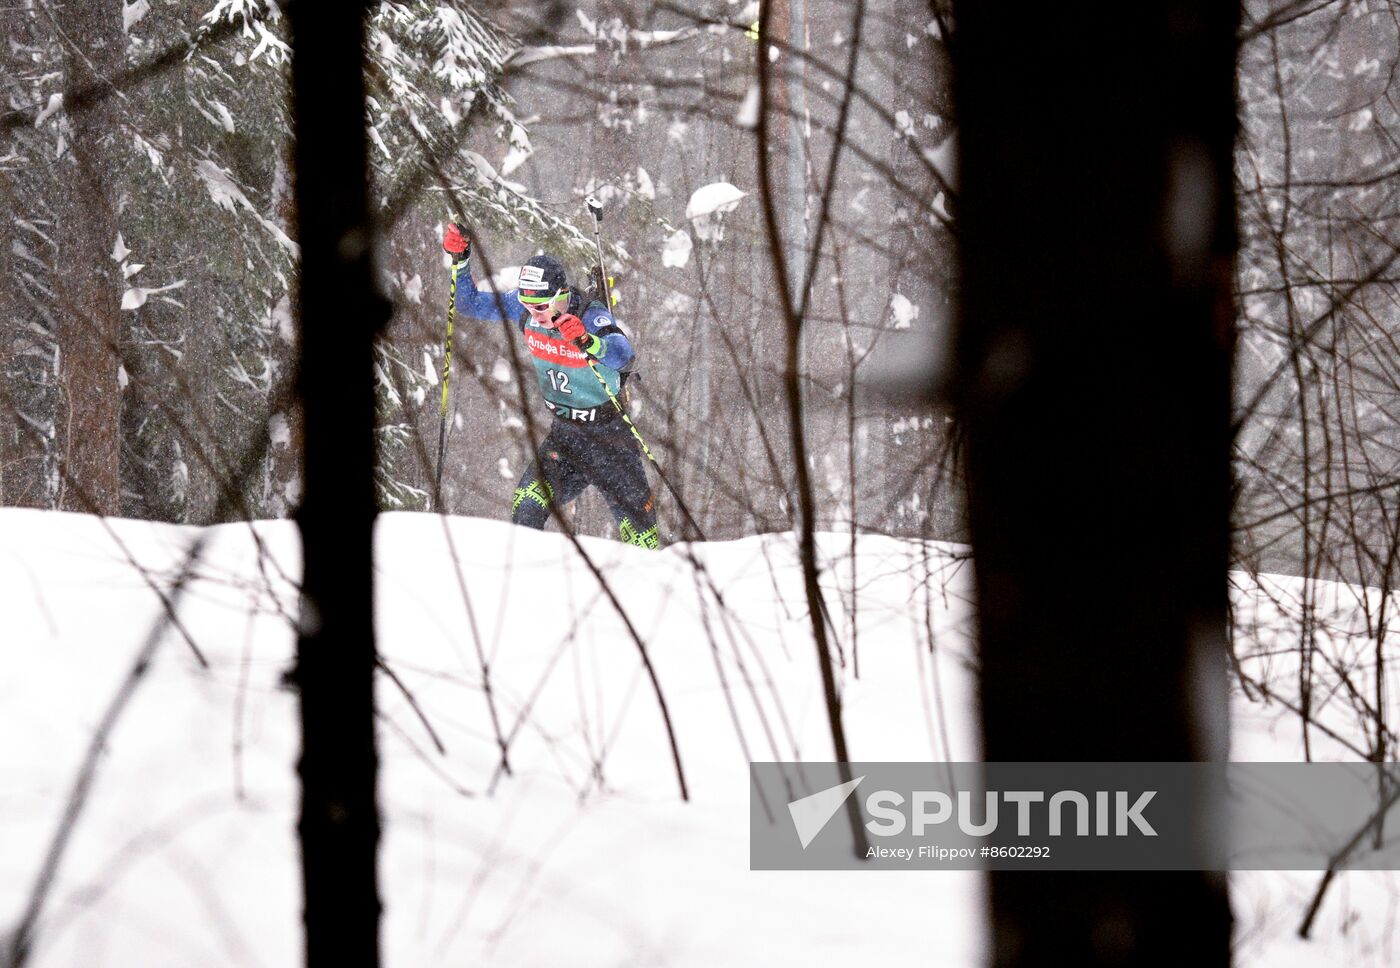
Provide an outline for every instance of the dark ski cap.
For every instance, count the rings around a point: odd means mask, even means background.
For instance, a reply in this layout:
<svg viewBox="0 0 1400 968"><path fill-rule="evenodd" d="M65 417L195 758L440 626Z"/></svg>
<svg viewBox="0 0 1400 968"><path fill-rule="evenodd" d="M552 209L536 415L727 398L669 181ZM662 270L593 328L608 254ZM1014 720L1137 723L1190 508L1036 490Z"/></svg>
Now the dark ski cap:
<svg viewBox="0 0 1400 968"><path fill-rule="evenodd" d="M522 294L527 293L546 295L551 295L568 287L565 269L557 260L550 256L541 254L530 258L520 269L518 287Z"/></svg>

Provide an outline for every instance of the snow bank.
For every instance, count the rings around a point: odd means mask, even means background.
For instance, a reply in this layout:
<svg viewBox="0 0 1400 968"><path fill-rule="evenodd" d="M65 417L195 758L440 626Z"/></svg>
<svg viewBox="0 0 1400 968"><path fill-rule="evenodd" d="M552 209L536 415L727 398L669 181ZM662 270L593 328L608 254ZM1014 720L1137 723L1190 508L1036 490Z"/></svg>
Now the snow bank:
<svg viewBox="0 0 1400 968"><path fill-rule="evenodd" d="M974 872L748 872L748 761L831 757L794 542L784 534L645 552L610 541L583 539L584 549L618 594L654 665L670 711L691 800L683 803L662 720L633 639L579 554L559 536L488 521L390 513L377 525L379 647L447 750L442 755L402 692L380 677L385 964L402 968L475 964L524 966L966 964L984 963L982 879ZM42 921L34 968L97 965L291 966L300 960L295 698L280 684L293 652L294 581L300 570L297 535L288 521L198 529L48 512L0 509L0 586L6 634L0 689L0 930L11 927L26 899L92 732L147 635L194 540L209 539L179 609L181 624L210 665L203 669L182 636L169 632L102 754L100 772ZM936 760L977 758L968 563L961 548L863 535L853 561L845 535L821 535L819 544L838 641L850 747L857 760ZM1292 937L1319 875L1257 873L1233 875L1239 965L1386 965L1392 874L1344 874L1325 903L1311 944ZM1315 612L1321 649L1338 648L1357 631L1362 594L1349 586L1235 576L1236 622L1250 646L1240 657L1250 674L1288 678L1289 610L1304 602ZM1281 708L1235 695L1236 759L1298 759L1297 732ZM479 656L488 660L499 728L509 737L510 775L503 774ZM850 641L852 567L859 643ZM1316 710L1339 730L1345 709Z"/></svg>
<svg viewBox="0 0 1400 968"><path fill-rule="evenodd" d="M440 756L401 692L381 676L384 944L387 965L842 965L876 958L898 964L936 936L941 965L980 964L979 879L971 872L922 877L748 872L748 760L831 756L792 540L782 535L648 553L609 541L583 540L645 642L668 701L692 799L683 803L658 709L632 640L577 553L560 537L486 521L391 513L380 520L378 610L381 650L448 749ZM114 735L47 912L33 966L109 964L289 965L299 960L295 698L279 685L295 645L289 622L299 566L296 534L286 521L216 528L179 614L211 667L202 670L178 636L169 636ZM9 635L0 706L6 780L0 813L0 926L18 915L93 727L161 608L149 580L165 589L199 530L125 521L52 513L0 510L0 580ZM930 546L938 656L924 646L920 546L872 536L860 543L860 681L846 673L851 749L870 760L974 755L964 576L949 547ZM513 775L497 775L498 751L477 657L478 645L489 660ZM951 722L945 738L926 715L932 661L937 661ZM849 570L844 535L824 541L835 581ZM842 597L832 592L833 619L842 624Z"/></svg>

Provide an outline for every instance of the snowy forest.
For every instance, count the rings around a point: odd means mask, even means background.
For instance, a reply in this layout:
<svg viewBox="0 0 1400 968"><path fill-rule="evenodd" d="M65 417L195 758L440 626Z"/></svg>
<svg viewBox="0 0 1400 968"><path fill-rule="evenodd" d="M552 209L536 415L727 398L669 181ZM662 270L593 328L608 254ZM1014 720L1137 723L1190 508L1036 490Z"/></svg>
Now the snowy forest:
<svg viewBox="0 0 1400 968"><path fill-rule="evenodd" d="M722 4L709 11L628 5L533 10L519 5L385 4L371 11L367 92L378 284L395 308L376 350L380 507L427 510L435 471L448 273L439 243L443 222L456 217L478 233L476 272L513 281L512 268L543 249L583 276L596 260L585 195L601 201L616 308L642 350L633 405L662 466L694 516L693 525L668 520L671 536L737 537L791 526L782 379L786 335L771 276L754 168L753 10ZM10 103L5 174L11 208L7 302L4 503L203 525L288 514L300 496L293 375L294 234L285 22L275 5L137 3L64 21L41 5L8 11ZM784 119L770 135L776 201L787 231L814 236L791 247L793 278L810 275L803 374L821 519L902 534L960 535L948 425L921 409L898 409L856 393L882 335L939 317L947 303L951 240L939 166L952 167L946 67L935 27L910 33L898 11L870 12L851 96L844 95L851 18L811 44L811 61L778 92ZM442 511L500 518L528 450L512 363L500 334L478 326L459 331ZM71 119L60 107L75 91L154 60L180 35L193 47L178 62ZM81 275L56 260L54 226L71 219L84 226ZM822 222L823 170L844 98L848 135ZM585 497L577 525L579 533L612 533ZM803 261L821 226L823 265ZM66 340L65 324L91 335Z"/></svg>
<svg viewBox="0 0 1400 968"><path fill-rule="evenodd" d="M1400 573L1400 5L1389 0L1152 0L1094 13L945 0L417 0L317 6L294 0L5 0L0 143L0 567L7 667L0 675L0 965L555 965L1188 963L1393 964L1396 881L1389 872L1285 872L1049 874L749 872L747 771L751 761L1395 761L1392 619ZM460 313L449 223L469 238L471 284L504 297L542 253L602 300L637 353L616 408L645 449L661 548L632 548L599 488L552 508L543 533L510 524L552 419L516 328Z"/></svg>

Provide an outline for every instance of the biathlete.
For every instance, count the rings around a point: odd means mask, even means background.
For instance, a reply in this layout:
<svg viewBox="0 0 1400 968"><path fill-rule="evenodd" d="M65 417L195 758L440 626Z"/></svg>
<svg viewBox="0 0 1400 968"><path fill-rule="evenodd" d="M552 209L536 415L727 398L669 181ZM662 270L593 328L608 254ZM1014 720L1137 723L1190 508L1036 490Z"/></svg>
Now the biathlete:
<svg viewBox="0 0 1400 968"><path fill-rule="evenodd" d="M602 301L592 300L568 284L563 266L549 255L536 255L520 268L517 288L503 295L478 290L469 270L470 242L458 225L448 223L442 246L450 254L456 286L455 307L458 314L485 322L512 322L521 332L543 396L554 418L551 428L513 493L512 523L543 530L552 505L568 505L590 485L598 488L608 503L624 542L653 550L660 547L654 501L639 446L613 399L621 392L625 372L634 361L635 350Z"/></svg>

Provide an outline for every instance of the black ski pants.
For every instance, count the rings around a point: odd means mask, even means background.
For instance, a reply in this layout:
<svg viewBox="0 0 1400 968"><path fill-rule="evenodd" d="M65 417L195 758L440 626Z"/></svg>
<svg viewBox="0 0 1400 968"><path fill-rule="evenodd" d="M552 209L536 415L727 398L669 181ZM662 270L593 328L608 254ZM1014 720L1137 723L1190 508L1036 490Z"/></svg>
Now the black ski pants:
<svg viewBox="0 0 1400 968"><path fill-rule="evenodd" d="M591 485L600 489L617 523L622 541L649 549L659 547L654 497L650 488L641 451L627 424L619 418L597 423L577 422L557 417L539 449L539 456L526 470L513 494L512 523L542 530L549 519L551 504L567 505Z"/></svg>

